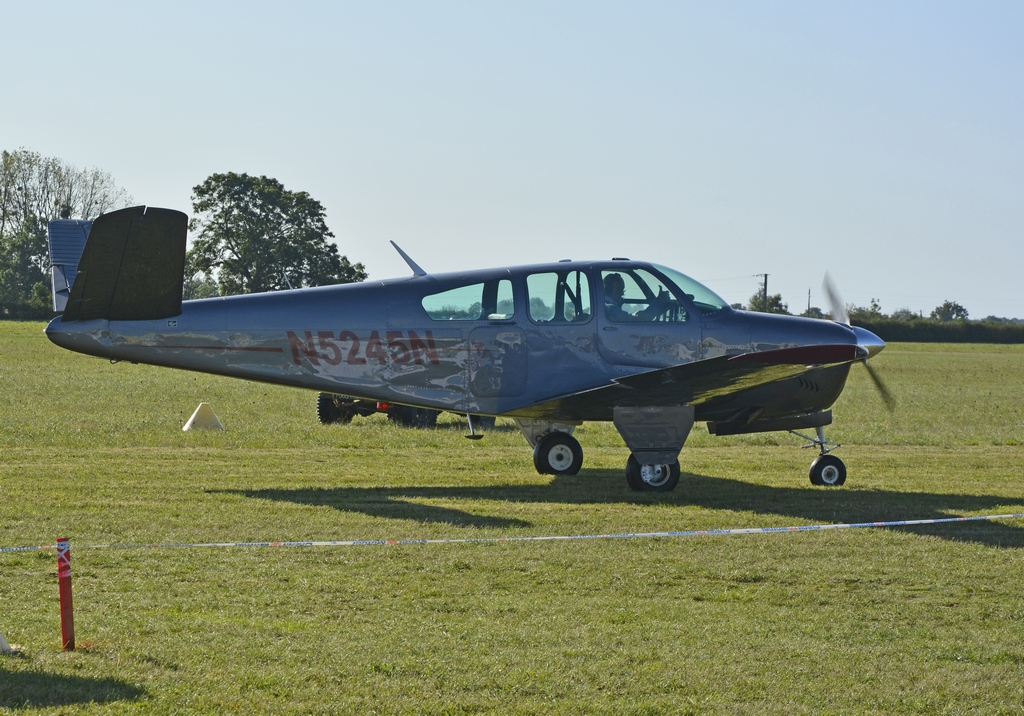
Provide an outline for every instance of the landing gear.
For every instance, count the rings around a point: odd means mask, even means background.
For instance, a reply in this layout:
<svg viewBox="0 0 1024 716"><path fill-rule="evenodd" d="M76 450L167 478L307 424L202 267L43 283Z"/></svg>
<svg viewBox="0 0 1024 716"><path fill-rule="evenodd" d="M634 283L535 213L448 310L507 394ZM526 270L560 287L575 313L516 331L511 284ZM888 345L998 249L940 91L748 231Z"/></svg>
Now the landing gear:
<svg viewBox="0 0 1024 716"><path fill-rule="evenodd" d="M567 475L574 475L579 472L583 459L583 451L579 443L573 436L566 433L555 431L548 434L538 441L534 449L534 465L539 474Z"/></svg>
<svg viewBox="0 0 1024 716"><path fill-rule="evenodd" d="M662 407L630 407L616 406L613 411L614 423L631 451L626 468L627 485L634 491L669 492L676 488L681 474L678 456L694 423L694 407L685 405ZM582 466L583 452L578 441L571 434L579 422L562 422L517 418L516 422L534 450L534 465L539 474L576 475Z"/></svg>
<svg viewBox="0 0 1024 716"><path fill-rule="evenodd" d="M809 474L811 483L818 486L840 486L845 483L847 474L845 465L842 460L832 454L822 454L811 465Z"/></svg>
<svg viewBox="0 0 1024 716"><path fill-rule="evenodd" d="M811 441L806 447L818 447L819 455L812 463L809 474L811 484L817 486L838 487L845 483L847 475L846 466L840 458L829 454L841 445L830 442L825 438L823 427L816 427L816 439L793 431L798 436Z"/></svg>
<svg viewBox="0 0 1024 716"><path fill-rule="evenodd" d="M654 492L669 492L675 489L679 481L681 472L678 457L693 426L695 414L693 406L636 407L616 406L613 411L613 422L631 451L625 469L627 486L633 491Z"/></svg>
<svg viewBox="0 0 1024 716"><path fill-rule="evenodd" d="M681 472L679 461L668 464L641 465L632 453L626 463L626 479L628 487L634 491L665 492L672 491L678 484Z"/></svg>
<svg viewBox="0 0 1024 716"><path fill-rule="evenodd" d="M525 438L534 450L534 464L538 474L574 475L579 472L583 459L583 451L579 443L571 434L581 422L553 422L542 420L517 418L516 421Z"/></svg>

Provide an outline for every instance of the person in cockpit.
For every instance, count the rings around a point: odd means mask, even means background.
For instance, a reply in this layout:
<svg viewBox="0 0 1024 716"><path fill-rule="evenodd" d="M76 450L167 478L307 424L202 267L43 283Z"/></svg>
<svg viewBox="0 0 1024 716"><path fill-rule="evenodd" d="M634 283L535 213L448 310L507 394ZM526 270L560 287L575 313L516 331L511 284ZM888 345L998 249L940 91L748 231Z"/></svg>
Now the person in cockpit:
<svg viewBox="0 0 1024 716"><path fill-rule="evenodd" d="M604 276L603 282L605 310L607 318L614 322L641 321L651 321L664 311L663 299L660 295L651 301L647 307L635 313L630 313L622 307L625 288L625 281L620 273L609 273Z"/></svg>

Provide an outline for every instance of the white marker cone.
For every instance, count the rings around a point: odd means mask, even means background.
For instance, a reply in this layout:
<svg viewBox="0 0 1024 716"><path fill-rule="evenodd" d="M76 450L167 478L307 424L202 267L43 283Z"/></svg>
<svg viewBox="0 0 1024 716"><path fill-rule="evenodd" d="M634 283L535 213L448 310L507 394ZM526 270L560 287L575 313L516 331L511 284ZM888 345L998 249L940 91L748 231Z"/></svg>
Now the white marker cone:
<svg viewBox="0 0 1024 716"><path fill-rule="evenodd" d="M0 634L0 654L12 654L16 652L8 643L2 634Z"/></svg>
<svg viewBox="0 0 1024 716"><path fill-rule="evenodd" d="M195 429L204 429L223 430L224 428L216 414L208 403L203 402L197 408L183 428L183 432Z"/></svg>

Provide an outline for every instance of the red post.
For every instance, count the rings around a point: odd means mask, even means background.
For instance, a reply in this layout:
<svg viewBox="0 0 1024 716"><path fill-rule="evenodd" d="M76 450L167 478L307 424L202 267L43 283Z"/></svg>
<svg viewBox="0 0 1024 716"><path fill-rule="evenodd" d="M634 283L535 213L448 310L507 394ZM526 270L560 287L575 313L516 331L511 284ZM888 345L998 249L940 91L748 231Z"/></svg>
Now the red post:
<svg viewBox="0 0 1024 716"><path fill-rule="evenodd" d="M58 575L60 598L60 606L63 647L65 651L73 651L75 647L74 624L72 590L72 578L70 554L70 547L68 538L60 537L57 541Z"/></svg>

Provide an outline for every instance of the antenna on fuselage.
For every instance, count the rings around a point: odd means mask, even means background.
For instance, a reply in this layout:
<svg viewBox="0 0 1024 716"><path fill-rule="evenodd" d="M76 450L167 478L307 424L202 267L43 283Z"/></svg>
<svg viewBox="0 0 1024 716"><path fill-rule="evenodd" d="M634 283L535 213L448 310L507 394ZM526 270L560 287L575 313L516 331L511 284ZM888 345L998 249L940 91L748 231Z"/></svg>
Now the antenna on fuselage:
<svg viewBox="0 0 1024 716"><path fill-rule="evenodd" d="M414 276L426 276L427 272L421 267L405 252L399 247L395 241L391 240L390 242L392 245L405 261L413 272Z"/></svg>

